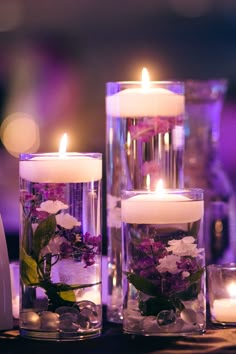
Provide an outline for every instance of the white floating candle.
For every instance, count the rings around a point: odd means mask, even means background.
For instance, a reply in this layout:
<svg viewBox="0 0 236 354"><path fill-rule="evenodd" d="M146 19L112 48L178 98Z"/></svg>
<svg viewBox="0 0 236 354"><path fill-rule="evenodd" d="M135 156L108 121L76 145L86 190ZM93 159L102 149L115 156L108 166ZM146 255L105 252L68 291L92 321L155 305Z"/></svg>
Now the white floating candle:
<svg viewBox="0 0 236 354"><path fill-rule="evenodd" d="M123 222L140 224L164 224L187 223L199 220L203 214L203 200L195 201L183 195L177 194L170 194L163 192L159 193L152 192L154 193L147 193L136 195L121 202L121 208L122 220Z"/></svg>
<svg viewBox="0 0 236 354"><path fill-rule="evenodd" d="M61 155L57 153L53 154L43 154L28 160L20 161L19 170L20 177L31 182L48 183L79 183L99 180L102 176L102 160L98 158L94 158L74 153L69 153Z"/></svg>
<svg viewBox="0 0 236 354"><path fill-rule="evenodd" d="M102 177L102 160L98 155L93 157L89 154L71 153L66 153L67 134L64 134L60 142L59 153L50 153L40 154L27 160L20 161L19 166L19 173L20 177L31 182L48 183L80 183L100 180Z"/></svg>
<svg viewBox="0 0 236 354"><path fill-rule="evenodd" d="M168 82L164 83L158 82L148 82L149 78L147 72L143 69L143 80L140 82L127 82L127 87L130 86L130 87L113 95L106 97L106 110L107 114L116 117L128 117L161 116L177 116L184 113L184 95L173 92L172 91L161 86L168 86Z"/></svg>

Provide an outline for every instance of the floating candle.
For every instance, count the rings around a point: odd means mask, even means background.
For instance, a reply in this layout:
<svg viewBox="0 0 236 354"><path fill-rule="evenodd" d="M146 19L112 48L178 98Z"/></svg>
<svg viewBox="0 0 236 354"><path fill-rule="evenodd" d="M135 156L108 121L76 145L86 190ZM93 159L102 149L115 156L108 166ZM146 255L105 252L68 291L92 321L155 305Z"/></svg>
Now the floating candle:
<svg viewBox="0 0 236 354"><path fill-rule="evenodd" d="M141 224L160 224L187 223L201 219L203 212L203 200L192 200L186 196L175 193L170 195L166 189L160 193L156 192L152 192L142 193L122 201L121 205L122 217L122 222Z"/></svg>
<svg viewBox="0 0 236 354"><path fill-rule="evenodd" d="M148 80L146 71L143 71L143 79L140 83L140 88L136 87L139 82L125 82L129 88L106 97L106 110L107 114L116 117L133 117L156 116L177 116L184 113L184 94L176 93L167 89L162 87L162 84L167 84L167 82L158 82L154 81L147 83Z"/></svg>
<svg viewBox="0 0 236 354"><path fill-rule="evenodd" d="M63 148L63 152L39 154L27 160L20 161L19 170L20 177L31 182L52 183L73 183L95 181L101 179L102 175L102 163L101 154L95 154L66 153ZM62 141L65 142L65 136L63 136ZM61 147L59 151L62 151Z"/></svg>

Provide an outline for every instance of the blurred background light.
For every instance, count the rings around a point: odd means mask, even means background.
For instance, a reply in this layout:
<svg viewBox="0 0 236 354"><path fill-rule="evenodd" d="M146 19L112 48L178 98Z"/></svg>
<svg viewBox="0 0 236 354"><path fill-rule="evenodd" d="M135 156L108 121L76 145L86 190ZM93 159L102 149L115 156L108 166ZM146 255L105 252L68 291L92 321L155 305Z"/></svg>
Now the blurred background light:
<svg viewBox="0 0 236 354"><path fill-rule="evenodd" d="M169 0L170 4L172 8L176 13L186 17L197 17L207 15L212 8L212 0L199 0L195 1L187 0Z"/></svg>
<svg viewBox="0 0 236 354"><path fill-rule="evenodd" d="M18 157L20 153L32 152L32 153L37 151L40 145L39 129L37 124L32 117L23 113L15 113L5 118L1 126L1 136L2 142L9 153L13 156Z"/></svg>
<svg viewBox="0 0 236 354"><path fill-rule="evenodd" d="M20 1L18 0L1 0L0 3L0 32L5 32L14 30L20 26L22 24L23 20L23 16L22 5Z"/></svg>

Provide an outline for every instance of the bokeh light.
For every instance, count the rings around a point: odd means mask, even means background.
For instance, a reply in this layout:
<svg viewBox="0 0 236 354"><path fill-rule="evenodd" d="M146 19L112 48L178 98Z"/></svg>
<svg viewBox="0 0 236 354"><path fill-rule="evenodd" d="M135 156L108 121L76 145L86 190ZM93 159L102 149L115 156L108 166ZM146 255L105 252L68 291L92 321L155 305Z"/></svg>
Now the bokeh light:
<svg viewBox="0 0 236 354"><path fill-rule="evenodd" d="M15 157L18 157L20 153L35 152L39 149L40 143L39 127L35 121L32 117L24 113L18 113L12 114L5 118L1 126L0 135L1 133L1 139L6 149L9 153Z"/></svg>
<svg viewBox="0 0 236 354"><path fill-rule="evenodd" d="M187 17L198 17L207 15L212 8L212 0L199 0L195 1L183 0L169 0L170 5L173 10L178 14Z"/></svg>
<svg viewBox="0 0 236 354"><path fill-rule="evenodd" d="M23 20L23 10L21 2L17 0L1 0L0 3L0 32L3 32L15 30L16 28L20 26Z"/></svg>

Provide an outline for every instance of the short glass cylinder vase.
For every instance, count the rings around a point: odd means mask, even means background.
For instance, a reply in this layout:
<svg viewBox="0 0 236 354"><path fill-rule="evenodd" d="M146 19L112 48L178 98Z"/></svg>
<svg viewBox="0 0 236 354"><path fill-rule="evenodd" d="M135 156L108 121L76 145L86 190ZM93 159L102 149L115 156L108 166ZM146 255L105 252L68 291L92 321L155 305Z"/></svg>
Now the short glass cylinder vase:
<svg viewBox="0 0 236 354"><path fill-rule="evenodd" d="M125 333L153 336L161 336L182 335L205 332L206 322L205 277L205 258L202 235L203 209L203 191L198 189L167 189L162 192L132 191L124 192L121 203L122 215L123 257L123 277L124 311L123 329Z"/></svg>
<svg viewBox="0 0 236 354"><path fill-rule="evenodd" d="M20 335L30 339L53 340L79 340L97 336L101 333L102 323L101 272L101 197L102 157L101 153L67 153L62 155L50 153L52 154L21 154L19 164L20 186L20 316L19 321Z"/></svg>
<svg viewBox="0 0 236 354"><path fill-rule="evenodd" d="M230 263L228 264L219 265L217 264L212 264L207 266L207 274L208 294L210 310L210 318L212 323L225 326L236 326L236 263Z"/></svg>
<svg viewBox="0 0 236 354"><path fill-rule="evenodd" d="M108 269L109 273L108 280L107 320L114 322L122 322L122 286L121 223L120 214L121 190L135 189L155 189L158 179L164 179L166 188L183 188L184 119L184 84L180 82L163 82L153 81L149 83L148 87L143 87L143 82L111 82L106 85L106 115L107 119L106 132L106 161L107 181L106 185L107 201Z"/></svg>

